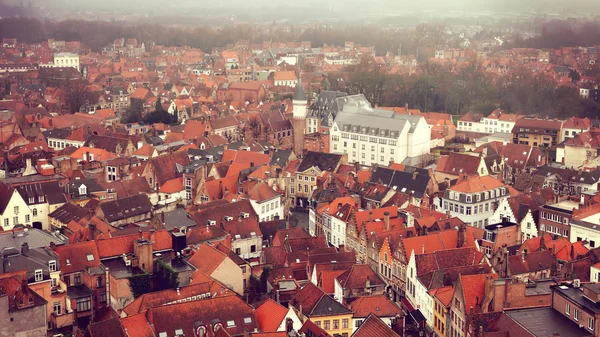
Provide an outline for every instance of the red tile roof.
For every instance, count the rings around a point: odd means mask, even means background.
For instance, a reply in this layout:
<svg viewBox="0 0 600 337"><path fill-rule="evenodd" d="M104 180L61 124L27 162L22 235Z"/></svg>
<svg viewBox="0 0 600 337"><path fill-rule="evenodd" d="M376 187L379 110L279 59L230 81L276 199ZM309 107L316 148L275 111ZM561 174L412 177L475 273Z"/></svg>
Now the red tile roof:
<svg viewBox="0 0 600 337"><path fill-rule="evenodd" d="M185 336L194 336L195 322L202 322L208 326L213 320L218 319L223 323L223 329L232 336L241 335L246 331L252 331L259 328L259 327L254 309L238 296L225 296L198 301L186 302L162 306L151 308L147 311L146 316L150 324L154 326L154 330L158 334L165 332L167 337L174 337L176 329L182 329ZM228 325L227 321L232 321L233 325Z"/></svg>
<svg viewBox="0 0 600 337"><path fill-rule="evenodd" d="M449 307L454 294L454 287L450 286L446 286L446 287L437 288L430 291L430 294L439 300L444 306Z"/></svg>
<svg viewBox="0 0 600 337"><path fill-rule="evenodd" d="M365 288L366 281L369 280L371 286L384 286L385 283L378 274L373 271L367 264L356 264L337 277L337 279L340 283L343 289L350 289Z"/></svg>
<svg viewBox="0 0 600 337"><path fill-rule="evenodd" d="M100 259L97 247L95 241L91 241L87 242L83 242L68 245L58 246L54 250L59 257L61 273L66 274L81 271L86 271L89 266L91 268L100 266Z"/></svg>
<svg viewBox="0 0 600 337"><path fill-rule="evenodd" d="M374 314L370 314L367 318L359 328L353 333L352 337L375 337L373 336L382 337L401 337L390 328L390 327Z"/></svg>
<svg viewBox="0 0 600 337"><path fill-rule="evenodd" d="M386 295L377 295L373 296L368 296L360 297L356 299L352 302L350 306L354 314L353 318L366 317L371 314L375 314L379 317L396 317L396 315L400 315L402 311L398 306L388 299Z"/></svg>
<svg viewBox="0 0 600 337"><path fill-rule="evenodd" d="M222 262L228 258L227 255L214 247L208 244L201 244L198 249L194 254L188 261L190 264L202 272L206 275L211 275L215 269L219 267L222 263Z"/></svg>
<svg viewBox="0 0 600 337"><path fill-rule="evenodd" d="M256 313L257 319L262 331L267 332L276 332L287 314L288 309L271 299L267 299L266 301L256 308Z"/></svg>
<svg viewBox="0 0 600 337"><path fill-rule="evenodd" d="M344 268L340 270L325 270L320 272L320 276L318 278L318 283L323 291L329 294L335 294L335 279L346 271Z"/></svg>
<svg viewBox="0 0 600 337"><path fill-rule="evenodd" d="M145 315L139 314L120 319L121 320L121 324L125 332L128 337L155 337L156 335L152 328L146 319Z"/></svg>
<svg viewBox="0 0 600 337"><path fill-rule="evenodd" d="M180 192L184 190L183 183L183 179L184 178L180 177L179 178L175 178L167 181L160 187L159 192L171 194Z"/></svg>
<svg viewBox="0 0 600 337"><path fill-rule="evenodd" d="M113 237L111 233L119 233L117 232L111 232L107 234L104 234L96 240L96 245L97 245L100 258L106 258L120 256L123 254L131 254L134 250L134 242L142 237L153 242L152 248L154 252L163 251L172 249L172 241L170 233L166 230L158 230L153 233L151 232L147 232L118 236Z"/></svg>
<svg viewBox="0 0 600 337"><path fill-rule="evenodd" d="M472 308L477 311L483 309L478 309L481 305L484 299L485 295L485 283L487 278L495 279L499 278L497 274L478 274L474 275L461 275L460 280L463 292L464 300L465 304L464 307L467 313Z"/></svg>
<svg viewBox="0 0 600 337"><path fill-rule="evenodd" d="M272 199L277 197L281 197L281 195L273 190L268 184L263 182L256 185L248 192L248 197L252 200L254 200L260 203L261 202Z"/></svg>
<svg viewBox="0 0 600 337"><path fill-rule="evenodd" d="M128 316L131 316L146 312L150 308L160 306L177 300L200 295L210 294L209 298L220 296L228 296L233 294L213 279L207 282L190 285L176 289L170 289L147 293L142 295L126 306L123 310Z"/></svg>
<svg viewBox="0 0 600 337"><path fill-rule="evenodd" d="M491 176L472 176L464 178L464 180L449 188L450 190L458 192L467 193L473 193L486 191L497 188L505 186L505 184Z"/></svg>
<svg viewBox="0 0 600 337"><path fill-rule="evenodd" d="M462 154L453 152L448 155L440 157L436 170L438 172L455 175L458 175L463 173L469 175L479 175L478 169L481 162L481 157L467 154Z"/></svg>

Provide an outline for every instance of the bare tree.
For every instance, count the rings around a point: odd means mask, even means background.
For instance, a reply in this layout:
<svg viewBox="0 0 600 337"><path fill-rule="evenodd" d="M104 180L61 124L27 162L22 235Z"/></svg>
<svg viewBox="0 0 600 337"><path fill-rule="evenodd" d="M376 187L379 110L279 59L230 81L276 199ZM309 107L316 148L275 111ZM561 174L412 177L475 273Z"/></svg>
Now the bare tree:
<svg viewBox="0 0 600 337"><path fill-rule="evenodd" d="M87 91L87 87L84 81L76 80L66 84L64 89L66 102L69 107L69 112L72 113L78 112L81 107L85 102L85 98Z"/></svg>

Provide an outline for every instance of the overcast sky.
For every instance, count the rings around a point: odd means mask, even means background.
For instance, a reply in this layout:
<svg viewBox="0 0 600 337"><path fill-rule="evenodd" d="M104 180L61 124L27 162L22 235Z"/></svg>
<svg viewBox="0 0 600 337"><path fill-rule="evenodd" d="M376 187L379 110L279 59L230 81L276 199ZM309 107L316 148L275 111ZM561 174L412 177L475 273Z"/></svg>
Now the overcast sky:
<svg viewBox="0 0 600 337"><path fill-rule="evenodd" d="M303 7L317 13L323 9L339 11L340 15L347 14L348 10L354 11L359 10L361 15L382 14L398 14L404 12L424 11L434 14L438 12L443 15L449 12L465 12L498 11L549 13L569 14L574 13L600 14L600 0L417 0L331 0L327 1L319 0L300 0L284 2L274 2L270 0L180 0L173 2L161 0L21 0L0 0L0 2L26 5L30 2L34 5L69 8L76 10L86 9L116 11L125 8L129 11L137 11L141 14L153 9L156 13L165 8L179 8L183 10L193 8L222 9L225 15L228 10L235 11L248 8L254 11L262 11L269 12L276 8L284 6L291 7ZM171 16L177 13L170 12ZM190 14L188 11L182 14Z"/></svg>

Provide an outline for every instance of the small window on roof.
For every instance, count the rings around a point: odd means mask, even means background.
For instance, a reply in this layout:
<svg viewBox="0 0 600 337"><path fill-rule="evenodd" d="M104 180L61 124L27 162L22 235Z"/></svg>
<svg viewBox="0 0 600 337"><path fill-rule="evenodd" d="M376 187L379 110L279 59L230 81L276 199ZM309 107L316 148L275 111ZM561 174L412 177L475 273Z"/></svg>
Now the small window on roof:
<svg viewBox="0 0 600 337"><path fill-rule="evenodd" d="M88 262L94 261L94 257L93 254L88 254L86 257Z"/></svg>
<svg viewBox="0 0 600 337"><path fill-rule="evenodd" d="M247 324L253 323L252 322L252 318L250 317L245 317L244 319L244 323Z"/></svg>
<svg viewBox="0 0 600 337"><path fill-rule="evenodd" d="M66 263L67 265L71 265L70 260L68 259L66 259Z"/></svg>
<svg viewBox="0 0 600 337"><path fill-rule="evenodd" d="M227 323L227 327L234 327L235 325L235 321L233 320L228 320Z"/></svg>

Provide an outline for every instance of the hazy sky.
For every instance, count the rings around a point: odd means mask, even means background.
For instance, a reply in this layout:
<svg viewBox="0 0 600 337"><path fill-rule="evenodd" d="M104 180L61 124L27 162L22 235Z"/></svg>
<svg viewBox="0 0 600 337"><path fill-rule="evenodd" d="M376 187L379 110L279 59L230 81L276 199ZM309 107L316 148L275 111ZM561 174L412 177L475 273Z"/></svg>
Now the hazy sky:
<svg viewBox="0 0 600 337"><path fill-rule="evenodd" d="M534 13L549 13L568 14L573 13L600 14L600 0L418 0L331 0L327 1L319 0L300 0L284 2L274 2L270 0L180 0L172 2L161 0L15 0L0 0L0 2L26 5L30 2L35 5L65 9L82 10L95 10L117 11L121 9L142 14L152 10L158 13L169 7L171 15L177 15L171 10L180 8L185 15L191 14L189 9L198 9L198 15L202 15L202 10L210 9L211 14L225 14L249 9L253 12L271 12L275 8L287 7L308 9L317 15L322 10L338 12L342 16L354 13L356 16L367 15L401 14L403 12L425 12L444 15L450 12L461 12L502 11Z"/></svg>

